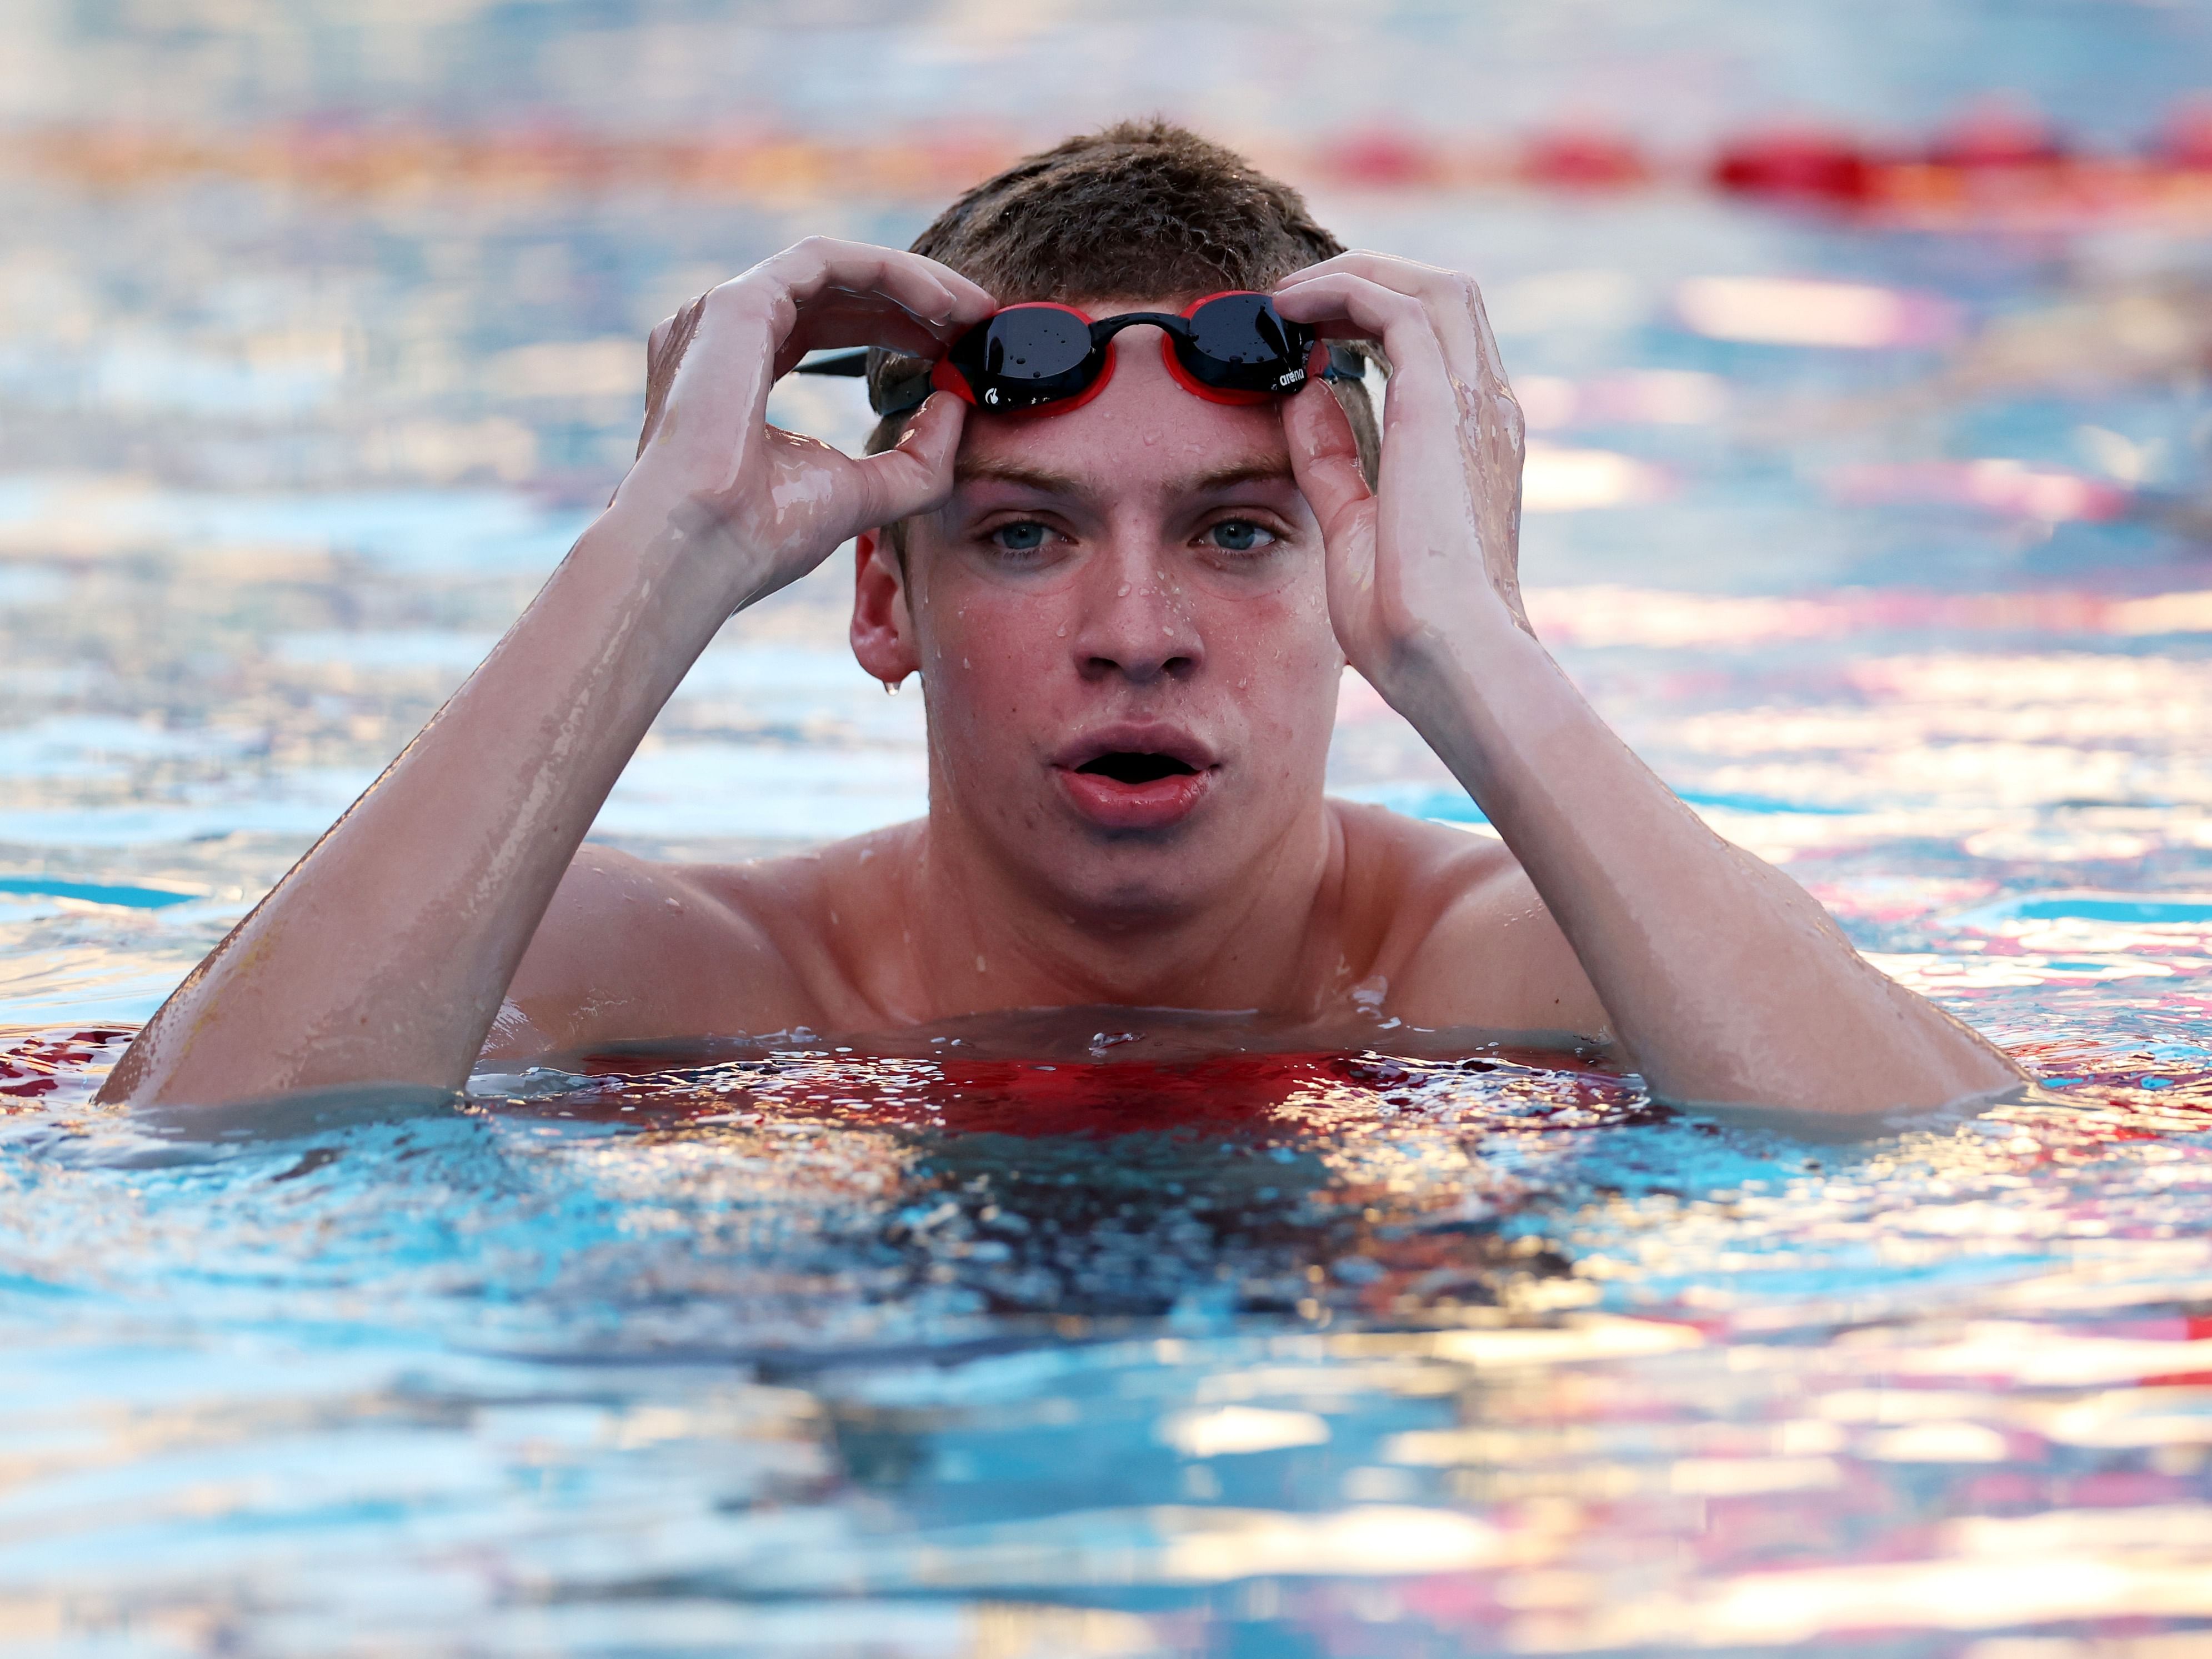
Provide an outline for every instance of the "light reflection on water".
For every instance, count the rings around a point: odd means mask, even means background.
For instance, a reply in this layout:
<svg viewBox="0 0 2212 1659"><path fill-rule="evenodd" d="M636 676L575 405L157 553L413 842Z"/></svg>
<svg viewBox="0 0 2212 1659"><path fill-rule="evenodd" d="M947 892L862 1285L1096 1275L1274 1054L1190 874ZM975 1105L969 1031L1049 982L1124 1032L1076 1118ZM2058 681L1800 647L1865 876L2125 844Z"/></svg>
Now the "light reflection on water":
<svg viewBox="0 0 2212 1659"><path fill-rule="evenodd" d="M797 1045L654 1067L483 1080L465 1109L397 1104L134 1125L76 1105L104 1050L82 1043L51 1097L6 1130L9 1437L0 1585L20 1602L286 1653L343 1649L341 1632L468 1651L1211 1652L1263 1638L1324 1653L1764 1648L1821 1638L1905 1653L1962 1651L1945 1633L2212 1619L2211 1069L2203 1052L2088 1056L2063 1097L1853 1143L1654 1112L1632 1086L1504 1051L1463 1062L1297 1055L1029 1062L958 1058L944 1041L878 1060Z"/></svg>
<svg viewBox="0 0 2212 1659"><path fill-rule="evenodd" d="M503 628L609 488L634 440L641 337L673 305L800 233L906 240L936 203L836 195L413 180L335 194L183 173L109 190L36 173L0 150L0 1643L36 1652L1309 1656L1820 1651L1970 1659L2180 1659L2212 1642L2212 823L2202 319L2212 269L2201 222L2057 225L2030 237L1896 234L1721 204L1676 182L1616 198L1487 190L1317 197L1347 239L1476 270L1535 428L1525 559L1536 624L1611 720L1724 834L1788 866L1882 967L2008 1043L2048 1090L1976 1119L1887 1126L1861 1140L1654 1110L1634 1083L1556 1055L1270 1050L1195 1060L1161 1032L1043 1061L1033 1024L849 1053L815 1040L580 1059L437 1100L310 1101L283 1114L126 1122L84 1103L124 1036L386 760ZM988 72L1063 120L1178 100L1143 64L1206 61L1211 109L1273 107L1253 64L1328 61L1353 118L1398 118L1410 83L1534 119L1576 88L1661 135L1770 109L1787 86L1869 133L1925 118L2002 66L2081 131L2134 133L2111 88L2180 86L2202 9L2047 5L2030 31L2003 9L1802 6L1784 22L1709 3L1491 22L1428 8L1363 33L1304 3L1208 18L1194 55L1181 9L1081 26L1043 8L852 16L774 86L771 15L675 22L455 3L449 55L374 8L356 82L601 120L633 84L576 75L583 58L651 66L667 110L724 109L735 85L801 129L872 76L902 110ZM920 700L878 694L842 645L842 560L732 625L673 701L598 826L601 837L668 856L744 857L897 819L922 802ZM5 110L98 123L155 37L58 7L24 27L45 76ZM1487 832L1416 738L1350 681L1331 769L1340 790ZM280 53L250 19L204 30L201 70L149 86L149 121L259 119L236 52L274 67L352 53L319 12ZM866 420L851 386L783 388L778 417L850 443Z"/></svg>

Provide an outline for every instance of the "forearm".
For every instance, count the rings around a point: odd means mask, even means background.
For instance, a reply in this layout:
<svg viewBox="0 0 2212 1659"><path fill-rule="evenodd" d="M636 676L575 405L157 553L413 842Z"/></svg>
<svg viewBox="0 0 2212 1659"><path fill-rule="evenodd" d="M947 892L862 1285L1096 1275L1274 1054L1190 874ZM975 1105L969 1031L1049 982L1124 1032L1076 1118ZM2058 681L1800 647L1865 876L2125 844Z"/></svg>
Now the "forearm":
<svg viewBox="0 0 2212 1659"><path fill-rule="evenodd" d="M1717 836L1647 769L1598 717L1540 645L1498 607L1467 624L1403 673L1393 696L1503 835L1575 950L1623 1041L1659 1097L1678 1102L1768 1105L1836 1110L1932 1106L2008 1087L2021 1076L2010 1061L1966 1028L1880 973L1856 954L1819 904L1781 872Z"/></svg>
<svg viewBox="0 0 2212 1659"><path fill-rule="evenodd" d="M389 1080L454 1087L466 1076L514 970L574 852L651 721L730 609L726 575L717 577L666 520L617 506L590 529L507 635L384 775L178 990L137 1037L102 1092L115 1102L210 1102L323 1085Z"/></svg>

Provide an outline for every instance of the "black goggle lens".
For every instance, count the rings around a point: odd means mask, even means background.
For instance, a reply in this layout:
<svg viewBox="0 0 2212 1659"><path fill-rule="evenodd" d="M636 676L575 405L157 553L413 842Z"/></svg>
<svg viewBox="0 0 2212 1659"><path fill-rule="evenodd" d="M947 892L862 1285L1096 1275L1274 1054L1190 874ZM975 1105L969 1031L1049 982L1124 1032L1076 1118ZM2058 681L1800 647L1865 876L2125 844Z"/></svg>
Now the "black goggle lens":
<svg viewBox="0 0 2212 1659"><path fill-rule="evenodd" d="M1282 319L1267 296L1254 294L1224 295L1200 306L1188 319L1188 334L1176 341L1183 364L1201 382L1224 389L1261 392L1294 390L1304 381L1304 361L1312 342L1312 331Z"/></svg>
<svg viewBox="0 0 2212 1659"><path fill-rule="evenodd" d="M954 349L955 362L968 373L982 406L996 410L1028 408L1079 394L1092 376L1086 372L1095 349L1091 326L1074 313L1057 307L1023 307L1000 313Z"/></svg>

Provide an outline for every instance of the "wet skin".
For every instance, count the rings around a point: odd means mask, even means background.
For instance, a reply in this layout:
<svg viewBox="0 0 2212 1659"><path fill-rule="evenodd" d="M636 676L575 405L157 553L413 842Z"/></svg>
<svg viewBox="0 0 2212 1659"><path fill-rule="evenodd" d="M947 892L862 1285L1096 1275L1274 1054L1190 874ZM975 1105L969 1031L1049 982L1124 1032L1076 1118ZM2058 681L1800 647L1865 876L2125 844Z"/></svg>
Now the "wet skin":
<svg viewBox="0 0 2212 1659"><path fill-rule="evenodd" d="M1349 427L1324 386L1259 408L1208 404L1170 380L1148 328L1122 334L1115 379L1090 404L1049 420L975 416L940 393L893 453L857 462L763 423L768 386L808 349L868 341L929 353L996 304L956 274L914 256L817 240L725 284L655 331L641 457L611 504L494 653L393 767L163 1007L108 1084L112 1100L205 1101L373 1079L456 1085L481 1053L507 1061L611 1041L790 1028L864 1032L1000 1009L1095 1004L1259 1011L1354 1040L1378 1020L1610 1036L1667 1098L1859 1111L1948 1103L2014 1086L2019 1072L1974 1035L1869 967L1794 883L1711 834L1605 729L1528 629L1516 587L1521 424L1471 281L1371 253L1345 255L1285 280L1278 304L1328 334L1381 339L1395 367L1379 497L1360 480ZM659 866L579 844L592 815L665 699L727 615L802 574L859 532L852 642L862 667L890 684L919 672L929 714L928 817L799 858L724 867ZM1322 775L1346 660L1421 732L1499 828L1504 845L1323 798ZM1109 310L1180 309L1182 295L1085 296ZM872 527L906 520L904 563Z"/></svg>

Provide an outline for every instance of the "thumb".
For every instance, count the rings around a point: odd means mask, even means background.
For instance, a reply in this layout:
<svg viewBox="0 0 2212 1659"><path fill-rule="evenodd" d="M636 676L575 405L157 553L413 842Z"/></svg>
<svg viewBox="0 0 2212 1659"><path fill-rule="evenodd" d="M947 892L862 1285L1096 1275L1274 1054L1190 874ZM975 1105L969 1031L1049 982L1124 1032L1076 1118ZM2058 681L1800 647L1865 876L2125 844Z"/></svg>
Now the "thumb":
<svg viewBox="0 0 2212 1659"><path fill-rule="evenodd" d="M649 337L647 352L647 383L645 409L637 452L641 456L661 422L675 376L703 313L705 301L702 295L658 325Z"/></svg>
<svg viewBox="0 0 2212 1659"><path fill-rule="evenodd" d="M1326 543L1334 547L1354 531L1362 515L1359 509L1373 499L1360 468L1357 442L1346 417L1326 383L1316 379L1282 404L1282 415L1295 480L1319 522Z"/></svg>
<svg viewBox="0 0 2212 1659"><path fill-rule="evenodd" d="M932 510L949 497L954 484L953 463L964 423L965 404L951 394L938 392L929 398L893 449L855 461L854 472L862 491L854 529L876 528L915 514Z"/></svg>

